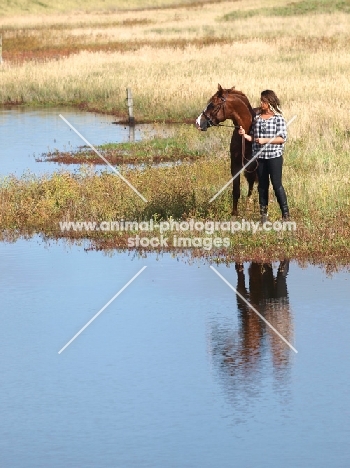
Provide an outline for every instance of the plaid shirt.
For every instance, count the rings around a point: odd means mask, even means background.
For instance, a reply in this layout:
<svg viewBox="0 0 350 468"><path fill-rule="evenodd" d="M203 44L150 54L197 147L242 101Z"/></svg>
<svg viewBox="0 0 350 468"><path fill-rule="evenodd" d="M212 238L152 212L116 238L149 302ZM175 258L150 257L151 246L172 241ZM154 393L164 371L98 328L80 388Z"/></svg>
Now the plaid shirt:
<svg viewBox="0 0 350 468"><path fill-rule="evenodd" d="M266 159L278 157L282 156L284 149L284 144L267 144L261 145L255 142L255 138L267 138L271 139L272 137L281 136L286 142L287 136L287 129L285 119L280 115L275 115L268 119L262 119L259 115L254 119L252 130L250 134L253 138L252 152L253 156L257 154L257 152L261 151L258 158Z"/></svg>

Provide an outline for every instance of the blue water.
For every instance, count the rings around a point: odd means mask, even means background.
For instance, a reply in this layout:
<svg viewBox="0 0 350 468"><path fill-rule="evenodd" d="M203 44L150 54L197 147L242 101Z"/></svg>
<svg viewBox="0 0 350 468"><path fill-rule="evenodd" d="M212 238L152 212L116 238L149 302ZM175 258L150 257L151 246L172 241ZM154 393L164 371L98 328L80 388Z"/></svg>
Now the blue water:
<svg viewBox="0 0 350 468"><path fill-rule="evenodd" d="M115 254L84 250L88 244L70 246L62 241L46 243L37 237L12 243L0 243L1 272L0 279L1 317L0 338L1 408L0 431L0 466L14 468L63 467L212 468L220 467L346 468L350 462L350 396L349 391L350 369L348 362L350 353L349 274L345 270L328 276L322 268L311 266L302 268L292 261L286 274L278 276L278 263L274 263L266 289L257 287L252 272L258 272L257 265L245 264L242 272L237 272L234 265L214 267L236 288L246 289L252 302L297 349L297 355L238 300L234 292L203 262L192 262L166 254L143 257L127 252ZM61 348L145 265L145 270L59 355Z"/></svg>
<svg viewBox="0 0 350 468"><path fill-rule="evenodd" d="M139 141L146 135L153 131L153 127L149 125L136 125L133 130L129 126L112 124L116 120L111 116L103 115L86 112L80 112L70 108L30 109L19 107L8 109L0 109L0 177L10 174L14 174L19 177L24 173L29 171L36 174L48 174L60 170L77 171L79 166L73 165L66 165L49 162L35 162L44 153L56 150L63 151L74 151L86 144L67 124L60 116L60 114L93 146L114 142L120 143L131 141ZM109 170L107 166L101 166L97 169Z"/></svg>

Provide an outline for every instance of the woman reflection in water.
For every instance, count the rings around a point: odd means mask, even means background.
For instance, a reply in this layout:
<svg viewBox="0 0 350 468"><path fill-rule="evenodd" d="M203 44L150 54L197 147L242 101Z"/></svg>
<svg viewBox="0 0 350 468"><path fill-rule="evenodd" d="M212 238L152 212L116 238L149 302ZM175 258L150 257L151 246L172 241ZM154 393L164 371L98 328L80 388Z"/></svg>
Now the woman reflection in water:
<svg viewBox="0 0 350 468"><path fill-rule="evenodd" d="M293 333L286 280L289 268L289 261L285 260L280 263L275 278L271 263L258 263L252 262L248 270L249 276L249 292L245 285L245 276L242 264L236 264L237 277L237 291L289 342L291 342ZM290 349L272 329L264 323L252 309L237 295L237 303L240 315L242 339L242 351L249 360L254 359L260 354L260 350L263 338L267 334L270 344L273 363L275 368L281 368L289 364Z"/></svg>
<svg viewBox="0 0 350 468"><path fill-rule="evenodd" d="M220 324L212 330L211 343L211 350L213 361L219 366L221 378L226 382L225 387L231 386L231 393L240 383L250 389L257 388L257 383L260 378L263 365L263 354L266 362L267 342L272 356L272 363L278 379L282 378L285 370L289 368L291 350L271 328L263 322L259 316L236 294L238 309L238 330L233 330L230 325L224 328ZM289 267L289 260L283 260L279 266L275 277L271 263L260 263L252 262L248 269L250 287L246 288L243 264L236 264L237 280L237 291L290 343L293 339L293 329L289 303L286 279Z"/></svg>

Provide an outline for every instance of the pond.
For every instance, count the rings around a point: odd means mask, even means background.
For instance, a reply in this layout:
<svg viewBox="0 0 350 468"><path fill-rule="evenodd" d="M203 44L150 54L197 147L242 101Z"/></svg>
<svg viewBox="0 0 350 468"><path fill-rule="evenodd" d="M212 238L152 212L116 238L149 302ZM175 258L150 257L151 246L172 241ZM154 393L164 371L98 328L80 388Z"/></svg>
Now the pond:
<svg viewBox="0 0 350 468"><path fill-rule="evenodd" d="M19 107L4 109L0 109L0 139L1 143L0 158L0 177L9 174L14 174L18 177L27 171L37 174L48 174L62 169L74 172L79 166L65 165L49 162L35 162L45 152L56 150L63 151L72 151L86 144L61 118L60 114L94 146L114 142L118 143L132 141L140 141L146 133L152 133L154 127L148 124L138 125L134 127L118 124L112 124L115 120L112 116L96 114L89 112L81 112L66 108L31 109ZM108 166L103 165L97 170L109 170Z"/></svg>
<svg viewBox="0 0 350 468"><path fill-rule="evenodd" d="M350 428L349 409L350 352L349 275L344 271L328 275L321 268L312 266L302 268L294 262L270 265L248 264L238 267L221 265L213 267L253 303L257 308L296 348L297 354L264 324L204 262L153 253L143 256L128 252L111 253L88 251L88 244L74 245L35 238L0 244L2 264L0 281L1 307L1 376L0 465L13 468L70 467L256 467L313 468L346 467L350 458L349 437ZM96 319L59 354L61 350L143 267L147 267Z"/></svg>

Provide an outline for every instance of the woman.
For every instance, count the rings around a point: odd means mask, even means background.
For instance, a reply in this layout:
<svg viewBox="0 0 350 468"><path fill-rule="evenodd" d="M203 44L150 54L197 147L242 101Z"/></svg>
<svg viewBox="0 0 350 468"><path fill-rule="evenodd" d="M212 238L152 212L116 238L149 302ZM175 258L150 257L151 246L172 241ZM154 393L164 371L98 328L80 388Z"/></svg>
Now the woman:
<svg viewBox="0 0 350 468"><path fill-rule="evenodd" d="M261 93L261 104L257 115L253 123L251 134L246 134L244 129L240 126L239 134L244 136L245 139L253 142L252 148L253 158L258 152L258 176L259 184L258 188L261 219L262 223L266 222L267 218L268 202L269 182L271 181L275 194L281 210L283 220L289 220L289 211L286 194L282 184L282 172L284 144L287 138L287 127L280 108L280 102L273 90L266 90Z"/></svg>

